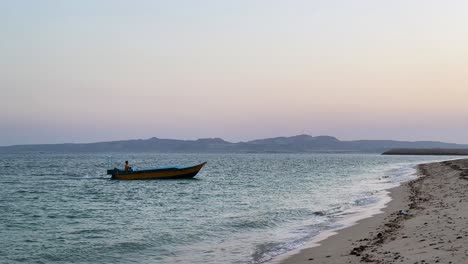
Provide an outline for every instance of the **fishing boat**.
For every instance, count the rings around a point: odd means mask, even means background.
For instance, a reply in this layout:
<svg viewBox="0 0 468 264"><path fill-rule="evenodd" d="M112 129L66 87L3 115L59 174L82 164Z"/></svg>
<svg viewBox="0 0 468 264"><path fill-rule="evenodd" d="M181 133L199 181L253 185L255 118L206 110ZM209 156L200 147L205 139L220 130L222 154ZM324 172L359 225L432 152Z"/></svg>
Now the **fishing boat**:
<svg viewBox="0 0 468 264"><path fill-rule="evenodd" d="M202 168L207 162L202 163L197 165L191 166L172 166L153 168L149 169L133 170L127 171L116 168L107 170L107 175L111 175L111 179L124 180L136 180L159 179L182 179L193 178Z"/></svg>

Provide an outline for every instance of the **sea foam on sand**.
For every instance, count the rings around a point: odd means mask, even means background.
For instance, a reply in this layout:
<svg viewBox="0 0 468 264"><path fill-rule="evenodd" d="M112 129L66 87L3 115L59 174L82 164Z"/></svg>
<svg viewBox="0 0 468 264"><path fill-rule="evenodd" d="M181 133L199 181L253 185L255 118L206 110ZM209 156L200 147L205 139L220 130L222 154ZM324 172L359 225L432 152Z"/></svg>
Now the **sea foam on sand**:
<svg viewBox="0 0 468 264"><path fill-rule="evenodd" d="M468 263L468 209L468 196L466 192L468 188L468 159L464 159L419 165L418 170L421 177L390 190L390 195L392 199L382 213L369 218L359 220L357 224L334 233L324 234L328 238L320 242L320 246L307 248L281 261L284 264L319 263L323 264L354 263L372 262L381 263Z"/></svg>

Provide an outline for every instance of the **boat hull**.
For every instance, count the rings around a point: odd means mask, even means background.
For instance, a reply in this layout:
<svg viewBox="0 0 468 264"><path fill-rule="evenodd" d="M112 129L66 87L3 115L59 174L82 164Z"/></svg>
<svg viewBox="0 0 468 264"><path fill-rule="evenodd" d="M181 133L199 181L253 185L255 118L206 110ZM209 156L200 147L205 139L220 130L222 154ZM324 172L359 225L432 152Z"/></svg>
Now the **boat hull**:
<svg viewBox="0 0 468 264"><path fill-rule="evenodd" d="M138 180L161 179L186 179L195 177L201 169L206 163L206 162L193 166L187 167L175 167L159 168L147 170L142 170L132 171L128 172L116 169L106 171L110 175L112 179L121 180Z"/></svg>

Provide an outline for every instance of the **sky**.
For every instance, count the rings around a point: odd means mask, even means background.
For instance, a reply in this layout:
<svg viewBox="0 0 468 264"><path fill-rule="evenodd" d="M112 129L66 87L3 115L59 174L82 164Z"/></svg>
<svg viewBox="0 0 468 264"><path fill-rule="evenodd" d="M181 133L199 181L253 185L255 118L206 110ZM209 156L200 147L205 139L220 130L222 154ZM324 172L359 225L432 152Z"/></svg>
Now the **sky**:
<svg viewBox="0 0 468 264"><path fill-rule="evenodd" d="M0 145L102 141L156 137L160 138L189 139L217 137L233 142L262 138L303 134L335 136L343 140L366 139L431 140L468 144L468 1L405 0L303 1L250 0L228 1L215 0L125 1L110 0L50 1L2 0L0 4Z"/></svg>

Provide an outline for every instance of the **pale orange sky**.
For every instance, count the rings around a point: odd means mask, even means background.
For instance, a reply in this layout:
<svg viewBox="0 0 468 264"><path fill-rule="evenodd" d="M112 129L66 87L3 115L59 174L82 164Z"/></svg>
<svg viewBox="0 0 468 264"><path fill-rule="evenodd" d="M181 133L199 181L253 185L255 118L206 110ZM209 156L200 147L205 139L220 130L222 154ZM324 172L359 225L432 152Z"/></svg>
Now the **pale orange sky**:
<svg viewBox="0 0 468 264"><path fill-rule="evenodd" d="M287 136L305 133L313 135L327 134L344 139L440 140L451 142L468 143L468 15L468 1L215 1L142 1L135 3L124 1L79 1L75 2L51 1L0 2L0 86L3 101L0 105L0 145L31 143L78 142L151 137L190 139L204 137L221 137L231 142L273 136Z"/></svg>

